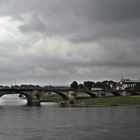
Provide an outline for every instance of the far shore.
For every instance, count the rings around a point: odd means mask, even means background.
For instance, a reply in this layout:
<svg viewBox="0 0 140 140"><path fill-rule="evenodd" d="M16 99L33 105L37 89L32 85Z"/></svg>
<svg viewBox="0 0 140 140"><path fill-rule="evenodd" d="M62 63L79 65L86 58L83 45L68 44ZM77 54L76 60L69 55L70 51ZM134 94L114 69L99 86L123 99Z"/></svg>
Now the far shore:
<svg viewBox="0 0 140 140"><path fill-rule="evenodd" d="M117 97L113 96L115 97L103 98L86 98L73 99L69 101L63 101L61 97L58 95L48 95L43 97L42 96L41 102L55 102L59 103L63 106L78 107L94 107L111 106L140 106L140 95L136 96L127 96L123 97L121 96Z"/></svg>

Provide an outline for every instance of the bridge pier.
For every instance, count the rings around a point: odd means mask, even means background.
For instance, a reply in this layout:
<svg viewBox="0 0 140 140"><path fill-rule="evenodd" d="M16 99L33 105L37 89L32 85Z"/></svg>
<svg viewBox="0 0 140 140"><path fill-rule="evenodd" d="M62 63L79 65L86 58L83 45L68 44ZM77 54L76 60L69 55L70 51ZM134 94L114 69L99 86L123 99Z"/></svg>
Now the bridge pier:
<svg viewBox="0 0 140 140"><path fill-rule="evenodd" d="M22 95L25 95L27 99L27 106L40 106L41 104L40 98L40 94L37 92L33 91L29 93L25 93Z"/></svg>
<svg viewBox="0 0 140 140"><path fill-rule="evenodd" d="M53 92L59 95L64 99L62 100L69 100L68 96L61 92L56 91L54 90Z"/></svg>
<svg viewBox="0 0 140 140"><path fill-rule="evenodd" d="M27 99L27 106L40 106L41 104L40 105L40 100L33 100Z"/></svg>

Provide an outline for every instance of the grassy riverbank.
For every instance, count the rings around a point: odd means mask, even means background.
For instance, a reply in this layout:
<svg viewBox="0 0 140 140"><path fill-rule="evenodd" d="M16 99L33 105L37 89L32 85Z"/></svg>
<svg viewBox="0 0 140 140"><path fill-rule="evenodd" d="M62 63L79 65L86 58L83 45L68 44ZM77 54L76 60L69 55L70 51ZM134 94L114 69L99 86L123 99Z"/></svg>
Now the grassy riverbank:
<svg viewBox="0 0 140 140"><path fill-rule="evenodd" d="M94 98L84 99L74 100L75 105L76 104L80 104L93 105L140 105L140 96L133 96L129 97L117 97L103 98Z"/></svg>
<svg viewBox="0 0 140 140"><path fill-rule="evenodd" d="M75 104L90 105L110 105L108 106L113 105L140 105L140 96L130 96L124 97L120 96L122 97L114 97L98 98L93 98L79 99L75 99L73 100ZM48 95L43 97L42 97L41 101L46 102L60 102L64 100L58 95Z"/></svg>
<svg viewBox="0 0 140 140"><path fill-rule="evenodd" d="M54 94L49 94L49 95L41 97L41 102L60 102L64 100L62 99L61 96Z"/></svg>

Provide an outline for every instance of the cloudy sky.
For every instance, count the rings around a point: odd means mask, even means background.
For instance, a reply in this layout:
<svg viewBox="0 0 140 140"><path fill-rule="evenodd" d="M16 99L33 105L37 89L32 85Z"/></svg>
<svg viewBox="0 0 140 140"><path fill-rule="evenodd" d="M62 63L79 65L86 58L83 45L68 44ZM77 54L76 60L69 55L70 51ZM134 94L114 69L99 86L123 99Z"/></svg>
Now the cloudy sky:
<svg viewBox="0 0 140 140"><path fill-rule="evenodd" d="M119 80L122 74L127 78L140 79L140 0L0 0L0 84L29 84L27 83L44 85L51 84L69 84L74 80L81 82L87 80L93 80L93 81L109 79L115 80Z"/></svg>

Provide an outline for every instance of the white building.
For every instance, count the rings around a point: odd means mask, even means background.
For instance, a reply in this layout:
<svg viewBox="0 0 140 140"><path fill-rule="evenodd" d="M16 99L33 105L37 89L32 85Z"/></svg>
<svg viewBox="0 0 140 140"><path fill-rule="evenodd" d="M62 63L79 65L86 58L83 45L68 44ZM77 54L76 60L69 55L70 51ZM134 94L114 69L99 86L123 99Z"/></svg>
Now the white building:
<svg viewBox="0 0 140 140"><path fill-rule="evenodd" d="M135 89L136 86L139 82L140 84L140 80L132 80L126 79L122 79L118 84L117 82L116 90L123 91L127 89L131 89L131 90Z"/></svg>

